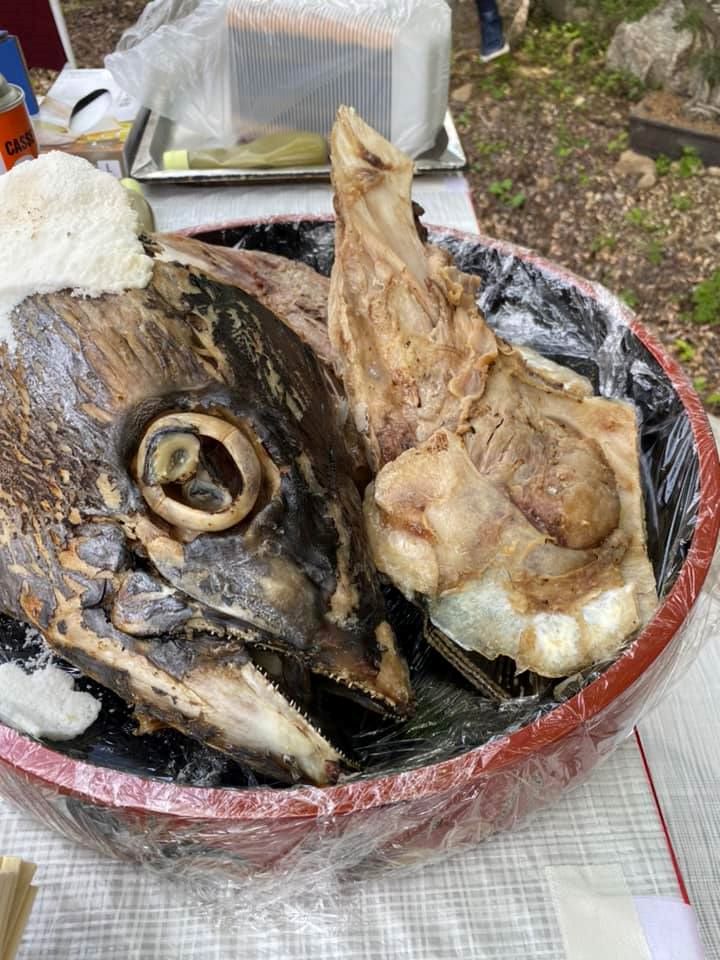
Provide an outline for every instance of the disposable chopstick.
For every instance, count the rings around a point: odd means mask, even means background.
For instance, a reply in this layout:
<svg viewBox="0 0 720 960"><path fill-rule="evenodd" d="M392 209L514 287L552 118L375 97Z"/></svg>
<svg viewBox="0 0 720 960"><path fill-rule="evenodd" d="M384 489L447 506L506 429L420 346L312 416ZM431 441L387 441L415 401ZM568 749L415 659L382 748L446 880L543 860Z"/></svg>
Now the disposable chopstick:
<svg viewBox="0 0 720 960"><path fill-rule="evenodd" d="M14 960L37 893L37 887L30 886L36 870L36 866L17 857L1 857L0 862L0 960Z"/></svg>
<svg viewBox="0 0 720 960"><path fill-rule="evenodd" d="M0 867L0 876L7 869L17 877L16 881L15 892L11 907L11 916L16 916L23 902L26 892L32 881L36 871L36 865L32 863L24 861L16 857L3 857Z"/></svg>
<svg viewBox="0 0 720 960"><path fill-rule="evenodd" d="M20 910L16 916L14 926L12 927L9 939L5 942L5 951L1 960L15 960L16 954L31 912L37 892L37 888L33 886L29 886L25 892Z"/></svg>
<svg viewBox="0 0 720 960"><path fill-rule="evenodd" d="M16 874L9 873L0 873L0 958L2 958L4 951L4 946L12 921L13 916L11 908L13 903L16 886Z"/></svg>

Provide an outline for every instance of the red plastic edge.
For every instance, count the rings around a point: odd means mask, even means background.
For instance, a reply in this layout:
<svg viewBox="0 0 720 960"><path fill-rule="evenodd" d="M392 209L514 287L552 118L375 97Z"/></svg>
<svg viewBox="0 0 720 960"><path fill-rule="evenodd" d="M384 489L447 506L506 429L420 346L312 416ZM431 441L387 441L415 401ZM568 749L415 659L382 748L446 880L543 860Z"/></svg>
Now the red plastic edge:
<svg viewBox="0 0 720 960"><path fill-rule="evenodd" d="M638 748L657 814L664 836L678 884L680 894L683 900L688 906L692 906L686 885L664 813L661 806L652 773L639 731L635 728L634 732Z"/></svg>
<svg viewBox="0 0 720 960"><path fill-rule="evenodd" d="M664 650L692 608L707 577L720 529L720 509L709 509L720 505L720 465L712 431L701 401L679 365L619 301L615 301L636 336L662 366L682 402L689 419L698 455L701 517L684 564L670 593L627 653L581 693L533 723L492 743L447 761L405 773L321 789L306 786L281 790L260 789L248 791L178 786L93 765L67 757L0 724L0 761L48 786L92 803L141 812L157 812L176 817L207 820L266 819L271 808L273 819L313 818L331 811L335 816L435 795L451 788L457 789L483 774L495 773L528 758L561 739L596 715L630 687ZM597 299L598 287L525 248L477 234L470 234L444 227L429 226L430 230L470 242L479 241L501 252L518 256ZM189 235L259 223L312 221L331 222L333 218L297 215L193 227L179 232Z"/></svg>

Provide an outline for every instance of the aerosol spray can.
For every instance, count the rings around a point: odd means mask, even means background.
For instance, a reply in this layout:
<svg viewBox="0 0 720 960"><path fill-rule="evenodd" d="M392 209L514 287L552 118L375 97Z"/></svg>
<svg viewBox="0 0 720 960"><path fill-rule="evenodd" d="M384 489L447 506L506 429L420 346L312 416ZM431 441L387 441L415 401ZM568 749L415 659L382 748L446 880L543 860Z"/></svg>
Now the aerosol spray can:
<svg viewBox="0 0 720 960"><path fill-rule="evenodd" d="M0 73L0 174L7 172L17 163L37 157L38 149L33 129L25 103L25 94L20 87L9 83Z"/></svg>

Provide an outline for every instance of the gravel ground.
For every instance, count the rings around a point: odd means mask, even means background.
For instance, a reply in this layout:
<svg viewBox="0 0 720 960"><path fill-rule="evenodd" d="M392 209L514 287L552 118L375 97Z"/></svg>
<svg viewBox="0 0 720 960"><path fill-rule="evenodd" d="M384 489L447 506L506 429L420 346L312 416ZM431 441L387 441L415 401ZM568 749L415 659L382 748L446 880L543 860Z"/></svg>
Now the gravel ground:
<svg viewBox="0 0 720 960"><path fill-rule="evenodd" d="M451 84L452 108L469 159L469 178L480 223L485 233L523 244L610 288L624 299L685 366L710 411L720 411L720 169L707 169L687 158L679 164L660 164L653 186L640 190L637 174L620 172L618 161L627 144L628 115L633 103L645 94L638 83L604 69L604 39L585 26L561 25L533 14L518 48L509 56L485 66L478 61L478 23L473 0L457 0L454 17L454 53ZM63 7L80 66L97 66L142 9L145 0L66 0ZM693 322L693 290L713 275L718 271L717 298L711 297L704 324ZM36 78L41 92L52 78L47 74Z"/></svg>

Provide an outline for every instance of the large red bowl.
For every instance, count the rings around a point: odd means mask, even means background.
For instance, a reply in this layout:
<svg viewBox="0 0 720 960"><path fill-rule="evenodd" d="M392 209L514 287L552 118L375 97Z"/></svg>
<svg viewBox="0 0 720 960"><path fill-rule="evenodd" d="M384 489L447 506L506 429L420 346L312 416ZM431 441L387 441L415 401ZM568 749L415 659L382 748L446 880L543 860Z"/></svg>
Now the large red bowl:
<svg viewBox="0 0 720 960"><path fill-rule="evenodd" d="M720 522L720 467L711 429L700 401L682 371L620 303L591 285L523 250L484 238L451 234L452 242L476 247L530 269L574 295L602 301L602 307L625 319L632 334L658 363L680 402L680 416L687 419L695 459L692 539L675 581L651 622L623 656L577 695L525 726L462 755L411 771L322 789L312 788L234 790L180 786L73 759L0 725L0 793L70 837L118 857L161 862L171 858L186 869L222 866L241 875L270 870L281 860L283 870L307 871L310 878L319 861L342 864L345 870L420 859L436 848L456 848L510 827L587 777L593 767L613 750L697 648L702 629L702 603L697 603L714 553ZM203 235L223 243L227 229L205 228ZM319 221L308 228L311 233L323 226Z"/></svg>

